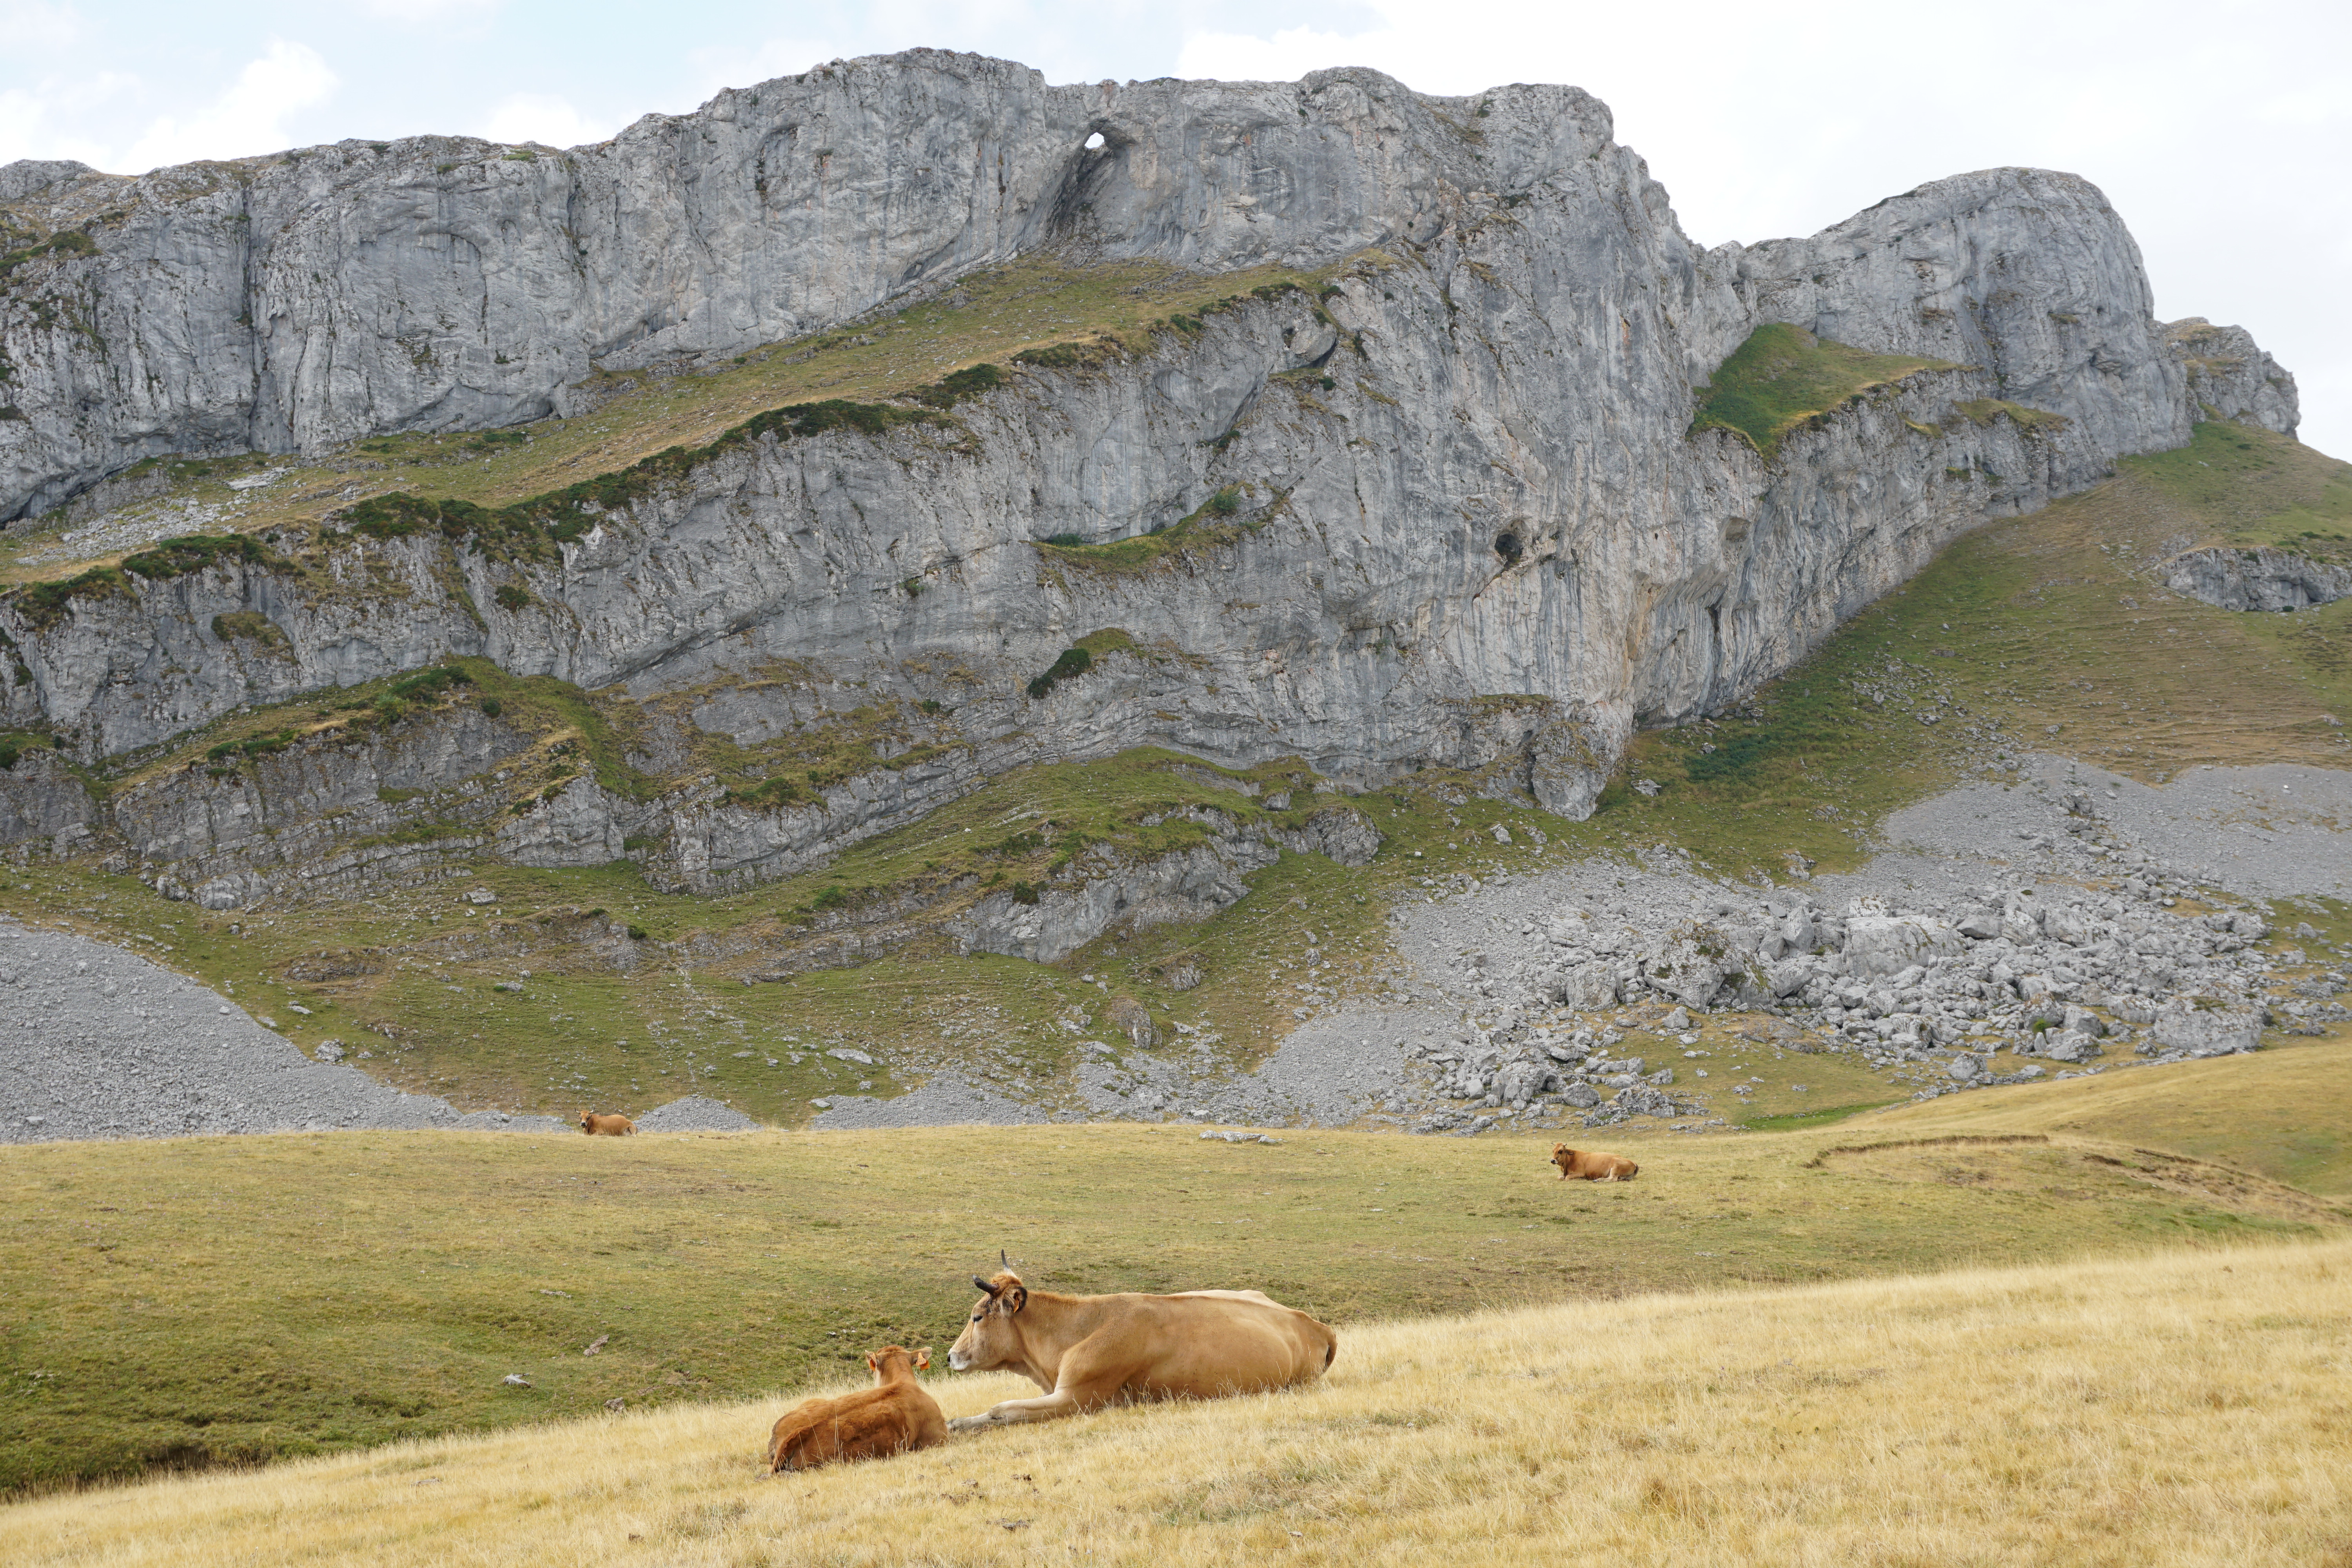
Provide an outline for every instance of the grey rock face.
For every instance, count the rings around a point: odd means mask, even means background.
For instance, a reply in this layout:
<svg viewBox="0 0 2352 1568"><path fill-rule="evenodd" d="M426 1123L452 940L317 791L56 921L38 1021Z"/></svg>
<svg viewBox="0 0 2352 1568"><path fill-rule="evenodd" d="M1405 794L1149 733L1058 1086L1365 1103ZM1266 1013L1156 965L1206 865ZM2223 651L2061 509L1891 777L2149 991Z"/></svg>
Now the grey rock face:
<svg viewBox="0 0 2352 1568"><path fill-rule="evenodd" d="M1486 771L1490 789L1585 816L1634 727L1711 710L1780 670L1987 512L2030 509L2190 429L2189 371L2152 321L2136 247L2095 186L2047 171L1993 170L1925 185L1810 239L1698 252L1599 103L1570 88L1509 87L1471 100L1424 98L1370 71L1319 72L1295 85L1175 83L1057 89L1007 63L921 50L761 85L572 153L439 139L338 147L123 181L67 171L11 206L25 222L90 232L97 254L47 256L15 274L0 325L23 420L0 422L0 512L45 504L159 450L311 449L375 429L494 425L556 409L587 371L742 349L1047 244L1209 268L1355 259L1325 292L1246 300L1086 370L1024 370L940 426L748 441L607 512L555 563L516 567L431 537L331 542L323 574L234 562L44 613L0 600L29 680L0 687L0 723L54 726L85 762L157 742L231 710L463 655L645 697L789 662L954 710L931 763L817 805L758 814L703 793L658 804L666 870L686 886L728 886L797 869L856 837L908 820L1006 766L1158 742L1242 763L1291 753L1358 784L1427 762ZM1763 322L1961 364L1910 377L1789 438L1771 466L1729 432L1688 437L1696 383ZM643 825L583 782L486 842L533 865L610 859ZM1139 574L1047 563L1034 542L1061 533L1116 542L1169 525L1228 489L1244 499L1231 531ZM1034 701L1024 687L1086 628L1117 626L1181 659L1118 653ZM793 712L789 691L714 700L711 727L772 734ZM1047 917L1008 903L974 942L1054 947ZM71 292L111 356L26 305L32 289ZM264 614L285 640L222 639L216 616ZM2271 382L2210 374L2213 396L2259 400ZM2021 424L1985 399L2059 416Z"/></svg>
<svg viewBox="0 0 2352 1568"><path fill-rule="evenodd" d="M1384 839L1370 818L1353 807L1333 806L1314 813L1300 830L1277 835L1284 846L1303 853L1319 853L1342 865L1353 868L1370 864Z"/></svg>
<svg viewBox="0 0 2352 1568"><path fill-rule="evenodd" d="M14 203L50 190L62 184L98 174L88 165L73 160L20 160L0 166L0 203Z"/></svg>
<svg viewBox="0 0 2352 1568"><path fill-rule="evenodd" d="M81 783L55 752L43 748L23 750L11 768L0 771L0 844L49 837L80 829L94 818L97 810Z"/></svg>
<svg viewBox="0 0 2352 1568"><path fill-rule="evenodd" d="M1118 923L1132 928L1204 919L1238 901L1247 891L1246 875L1274 864L1279 852L1255 837L1234 833L1219 837L1213 846L1176 852L1137 865L1120 864L1108 847L1096 846L1082 856L1074 886L1047 886L1025 902L1010 891L990 895L946 924L962 952L989 952L1049 963L1067 955Z"/></svg>
<svg viewBox="0 0 2352 1568"><path fill-rule="evenodd" d="M2315 561L2292 552L2269 548L2245 550L2216 546L2177 555L2161 568L2167 587L2221 608L2242 611L2292 612L2352 596L2352 568Z"/></svg>
<svg viewBox="0 0 2352 1568"><path fill-rule="evenodd" d="M2093 470L2074 468L2096 449L2121 452L2168 448L2186 440L2196 415L2185 399L2185 372L2163 344L2137 246L2097 187L2075 175L2011 167L1954 176L1892 198L1810 238L1708 252L1703 277L1719 280L1759 320L1793 322L1845 343L1982 366L1999 388L1992 396L2063 414L2077 424L2061 462L2069 484L2082 482ZM1738 313L1719 317L1718 336L1692 343L1717 360L1690 366L1694 378L1705 375L1745 334Z"/></svg>
<svg viewBox="0 0 2352 1568"><path fill-rule="evenodd" d="M2164 330L2165 344L2187 372L2189 397L2200 411L2210 410L2215 416L2245 419L2277 432L2293 435L2299 422L2299 399L2295 383L2242 327L2214 325L2197 316L2168 324Z"/></svg>
<svg viewBox="0 0 2352 1568"><path fill-rule="evenodd" d="M725 353L826 326L964 271L1055 241L1215 270L1277 259L1312 265L1385 240L1435 237L1474 190L1519 191L1609 144L1608 110L1573 88L1514 86L1487 95L1483 143L1467 133L1468 101L1423 99L1369 71L1322 72L1292 85L1170 81L1057 87L1013 62L921 49L832 65L719 95L691 116L647 116L609 142L566 152L442 136L336 145L121 179L55 164L10 166L0 194L44 228L89 231L97 256L26 269L77 296L106 352L11 313L5 337L27 422L0 430L0 519L52 503L142 455L229 448L310 451L378 429L480 427L558 413L592 369L630 369L678 354Z"/></svg>

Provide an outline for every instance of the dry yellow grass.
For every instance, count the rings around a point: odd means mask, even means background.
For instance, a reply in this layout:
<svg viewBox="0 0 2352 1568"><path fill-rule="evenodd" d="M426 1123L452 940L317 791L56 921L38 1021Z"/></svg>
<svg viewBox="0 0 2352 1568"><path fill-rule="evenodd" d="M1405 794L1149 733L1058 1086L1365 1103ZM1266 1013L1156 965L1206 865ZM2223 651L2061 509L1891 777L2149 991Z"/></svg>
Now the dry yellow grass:
<svg viewBox="0 0 2352 1568"><path fill-rule="evenodd" d="M693 1406L38 1500L0 1510L0 1538L13 1564L770 1564L1257 1562L1485 1563L2352 1563L2351 1243L2330 1242L1762 1291L1654 1297L1352 1330L1327 1382L1306 1392L1188 1406L1136 1409L969 1439L898 1460L768 1479L754 1466L772 1404ZM950 1415L976 1410L1017 1386L1003 1377L934 1380Z"/></svg>

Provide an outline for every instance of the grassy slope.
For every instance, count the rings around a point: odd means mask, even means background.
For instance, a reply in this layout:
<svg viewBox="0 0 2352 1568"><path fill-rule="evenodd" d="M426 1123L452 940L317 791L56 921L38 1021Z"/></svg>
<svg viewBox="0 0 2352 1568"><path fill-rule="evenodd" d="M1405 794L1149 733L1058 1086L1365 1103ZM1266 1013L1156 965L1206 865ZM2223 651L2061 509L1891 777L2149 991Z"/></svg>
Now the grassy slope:
<svg viewBox="0 0 2352 1568"><path fill-rule="evenodd" d="M2034 1087L2030 1093L1974 1096L1893 1108L1867 1123L1872 1130L1907 1132L1914 1123L1931 1123L1940 1130L2044 1132L2149 1145L2214 1161L2337 1199L2352 1199L2352 1100L2343 1079L2352 1047L2334 1042L2318 1047L2270 1049L2255 1057L2186 1063L2157 1072L2110 1074Z"/></svg>
<svg viewBox="0 0 2352 1568"><path fill-rule="evenodd" d="M1807 1133L1649 1142L1633 1184L1559 1184L1533 1140L1411 1140L1340 1131L1292 1133L1273 1148L1124 1126L588 1139L484 1134L359 1134L16 1147L0 1153L0 1274L12 1281L0 1354L0 1489L179 1463L315 1451L592 1412L604 1403L739 1396L843 1374L874 1343L944 1342L956 1331L965 1277L1003 1247L1037 1284L1076 1290L1250 1284L1339 1323L1659 1290L1922 1272L1974 1261L2052 1260L2193 1242L2336 1233L2352 1212L2238 1171L2280 1127L2312 1134L2352 1123L2352 1046L2328 1044L2225 1068L2245 1136L2198 1126L2194 1137L2222 1166L2167 1165L2154 1175L2112 1158L2194 1120L2214 1085L2190 1072L2109 1075ZM2055 1129L2050 1142L1933 1150L1927 1159L1824 1150L2012 1130Z"/></svg>
<svg viewBox="0 0 2352 1568"><path fill-rule="evenodd" d="M2351 1344L2341 1308L2352 1243L2342 1241L1776 1290L1643 1298L1343 1329L1333 1370L1315 1385L1274 1395L1126 1410L971 1437L902 1458L766 1479L755 1456L781 1402L696 1404L499 1436L24 1503L0 1512L18 1563L488 1564L965 1563L1444 1561L1466 1563L2339 1563L2352 1534L2340 1363ZM1032 1391L1009 1374L937 1375L931 1386L950 1415Z"/></svg>

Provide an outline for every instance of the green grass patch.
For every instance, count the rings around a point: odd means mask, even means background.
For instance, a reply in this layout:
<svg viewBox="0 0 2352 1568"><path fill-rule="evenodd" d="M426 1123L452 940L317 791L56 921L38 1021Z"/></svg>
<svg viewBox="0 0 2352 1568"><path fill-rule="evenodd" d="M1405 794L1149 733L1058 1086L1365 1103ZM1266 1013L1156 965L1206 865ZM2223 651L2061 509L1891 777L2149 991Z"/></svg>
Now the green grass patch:
<svg viewBox="0 0 2352 1568"><path fill-rule="evenodd" d="M1046 670L1029 681L1026 689L1030 699L1043 700L1058 682L1081 677L1089 670L1093 662L1091 654L1086 648L1074 647L1065 650Z"/></svg>
<svg viewBox="0 0 2352 1568"><path fill-rule="evenodd" d="M99 600L129 591L121 572L110 567L95 567L67 577L37 583L19 590L15 597L21 615L37 628L46 628L58 621L76 600Z"/></svg>
<svg viewBox="0 0 2352 1568"><path fill-rule="evenodd" d="M64 230L52 235L44 240L0 253L0 282L25 263L46 257L63 258L86 257L97 254L99 247L88 235L79 230Z"/></svg>
<svg viewBox="0 0 2352 1568"><path fill-rule="evenodd" d="M2352 535L2352 466L2286 437L2253 426L2214 420L2198 424L2189 444L2173 451L2120 459L2117 468L2156 489L2167 499L2199 514L2220 538L2239 545L2287 547L2330 558L2345 555L2346 536Z"/></svg>
<svg viewBox="0 0 2352 1568"><path fill-rule="evenodd" d="M161 581L209 568L225 561L263 564L279 563L258 538L239 534L218 536L192 535L168 539L123 557L118 567L98 567L66 577L37 583L16 591L20 612L37 627L54 624L76 599L102 599L130 591L124 572L150 581Z"/></svg>
<svg viewBox="0 0 2352 1568"><path fill-rule="evenodd" d="M1760 327L1718 367L1700 395L1691 432L1717 427L1737 432L1770 462L1789 432L1860 399L1868 392L1925 371L1959 368L1950 362L1909 356L1873 354L1815 335L1793 325L1776 323Z"/></svg>
<svg viewBox="0 0 2352 1568"><path fill-rule="evenodd" d="M1954 404L1955 410L1972 424L1980 426L1991 424L1995 419L2005 416L2020 427L2030 432L2063 430L2070 422L2064 416L2000 399L1979 399Z"/></svg>
<svg viewBox="0 0 2352 1568"><path fill-rule="evenodd" d="M259 539L245 534L193 535L170 538L122 558L121 568L153 582L207 570L226 561L247 564L270 564L274 558Z"/></svg>
<svg viewBox="0 0 2352 1568"><path fill-rule="evenodd" d="M1039 542L1039 552L1050 564L1069 566L1105 575L1134 575L1169 565L1189 552L1227 546L1263 526L1279 511L1282 497L1255 514L1243 517L1244 487L1235 483L1219 489L1192 512L1171 523L1142 534L1100 543L1087 543L1072 535L1057 535Z"/></svg>
<svg viewBox="0 0 2352 1568"><path fill-rule="evenodd" d="M1879 1100L1772 1115L1756 1115L1740 1119L1737 1124L1753 1131L1792 1131L1831 1125L1862 1113L1901 1102L1895 1100Z"/></svg>
<svg viewBox="0 0 2352 1568"><path fill-rule="evenodd" d="M222 641L248 640L268 647L286 647L289 642L283 631L263 613L255 611L237 611L215 616L211 624L215 636Z"/></svg>
<svg viewBox="0 0 2352 1568"><path fill-rule="evenodd" d="M42 748L56 748L58 743L56 737L44 733L29 731L20 731L0 735L0 771L13 771L18 762L29 752Z"/></svg>

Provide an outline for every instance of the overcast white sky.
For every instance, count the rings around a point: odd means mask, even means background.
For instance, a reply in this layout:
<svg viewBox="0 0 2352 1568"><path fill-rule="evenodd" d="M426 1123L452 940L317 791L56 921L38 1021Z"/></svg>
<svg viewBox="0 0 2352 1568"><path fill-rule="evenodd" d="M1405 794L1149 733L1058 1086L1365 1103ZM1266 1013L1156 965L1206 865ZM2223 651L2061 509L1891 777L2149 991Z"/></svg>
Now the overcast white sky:
<svg viewBox="0 0 2352 1568"><path fill-rule="evenodd" d="M1463 94L1512 79L1573 82L1613 107L1619 137L1646 157L1690 235L1706 243L1807 233L1930 178L1990 165L2036 164L2077 172L2102 185L2138 237L2163 315L2244 324L2300 380L2306 442L2352 458L2352 4L2345 0L2061 0L1991 10L1827 0L1793 7L1703 0L1667 5L1583 0L882 0L876 4L630 4L580 0L0 0L0 157L76 157L114 173L340 139L442 131L569 144L603 138L644 112L689 110L716 90L841 58L929 44L1019 58L1058 82L1181 75L1288 79L1322 66L1370 65L1425 91Z"/></svg>

